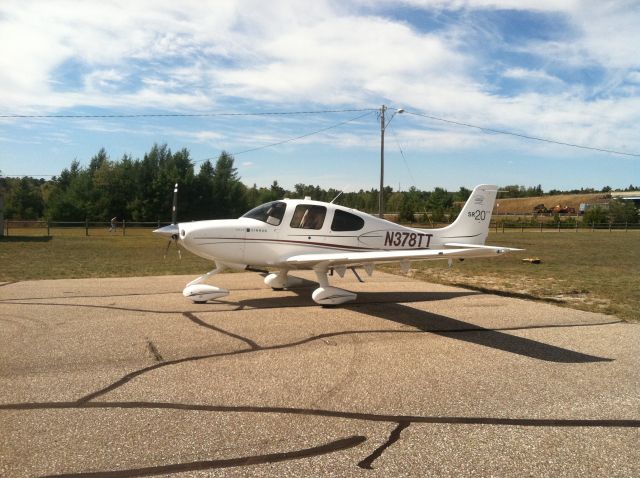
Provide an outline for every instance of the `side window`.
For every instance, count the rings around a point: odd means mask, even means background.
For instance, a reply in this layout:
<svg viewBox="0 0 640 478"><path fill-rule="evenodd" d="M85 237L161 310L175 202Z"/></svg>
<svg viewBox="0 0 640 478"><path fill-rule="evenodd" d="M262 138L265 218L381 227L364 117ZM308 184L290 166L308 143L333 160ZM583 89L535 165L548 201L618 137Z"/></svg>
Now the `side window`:
<svg viewBox="0 0 640 478"><path fill-rule="evenodd" d="M362 229L364 226L364 220L360 217L356 215L337 209L335 212L331 226L331 231L356 231Z"/></svg>
<svg viewBox="0 0 640 478"><path fill-rule="evenodd" d="M317 230L322 228L326 213L326 208L322 206L310 205L298 205L295 210L290 225L292 228L315 229Z"/></svg>

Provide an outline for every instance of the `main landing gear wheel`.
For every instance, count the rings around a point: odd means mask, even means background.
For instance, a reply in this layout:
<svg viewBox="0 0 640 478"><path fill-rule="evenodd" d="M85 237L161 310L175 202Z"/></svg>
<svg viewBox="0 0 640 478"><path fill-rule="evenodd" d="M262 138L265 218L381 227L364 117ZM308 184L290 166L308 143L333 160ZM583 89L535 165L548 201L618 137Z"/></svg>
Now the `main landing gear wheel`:
<svg viewBox="0 0 640 478"><path fill-rule="evenodd" d="M330 286L328 280L328 269L315 269L315 272L318 279L319 287L312 293L312 299L317 303L324 306L340 305L344 303L353 301L357 298L357 294L346 290Z"/></svg>

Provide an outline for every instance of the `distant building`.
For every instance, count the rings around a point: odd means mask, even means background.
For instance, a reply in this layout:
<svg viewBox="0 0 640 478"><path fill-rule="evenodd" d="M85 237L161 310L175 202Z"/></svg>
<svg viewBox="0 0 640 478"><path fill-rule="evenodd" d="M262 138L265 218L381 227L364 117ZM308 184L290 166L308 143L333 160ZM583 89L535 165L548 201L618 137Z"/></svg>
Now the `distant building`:
<svg viewBox="0 0 640 478"><path fill-rule="evenodd" d="M640 191L631 191L627 192L612 192L611 195L613 199L618 199L626 201L633 201L636 207L640 207Z"/></svg>

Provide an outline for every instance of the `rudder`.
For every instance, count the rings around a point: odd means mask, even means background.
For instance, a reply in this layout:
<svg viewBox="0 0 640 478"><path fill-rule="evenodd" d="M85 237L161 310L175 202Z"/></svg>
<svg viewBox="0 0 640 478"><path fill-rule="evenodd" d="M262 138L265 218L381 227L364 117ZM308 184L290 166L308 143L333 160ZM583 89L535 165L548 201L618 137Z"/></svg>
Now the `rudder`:
<svg viewBox="0 0 640 478"><path fill-rule="evenodd" d="M493 185L479 185L475 187L454 223L444 228L438 230L438 238L442 243L446 243L450 242L454 243L483 245L487 237L493 209L496 201L497 193L497 187Z"/></svg>

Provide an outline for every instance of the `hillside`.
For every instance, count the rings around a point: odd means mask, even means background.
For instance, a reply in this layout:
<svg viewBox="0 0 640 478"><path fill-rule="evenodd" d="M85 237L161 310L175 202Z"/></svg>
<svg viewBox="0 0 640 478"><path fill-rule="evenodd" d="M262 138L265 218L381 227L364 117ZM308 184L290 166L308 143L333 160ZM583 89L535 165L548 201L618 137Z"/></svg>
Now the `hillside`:
<svg viewBox="0 0 640 478"><path fill-rule="evenodd" d="M494 214L532 214L536 205L543 204L546 208L551 209L558 205L573 208L577 212L581 203L594 204L605 204L611 199L611 195L607 193L593 193L589 194L565 194L549 196L545 196L521 198L512 198L502 199L498 198L496 207Z"/></svg>

